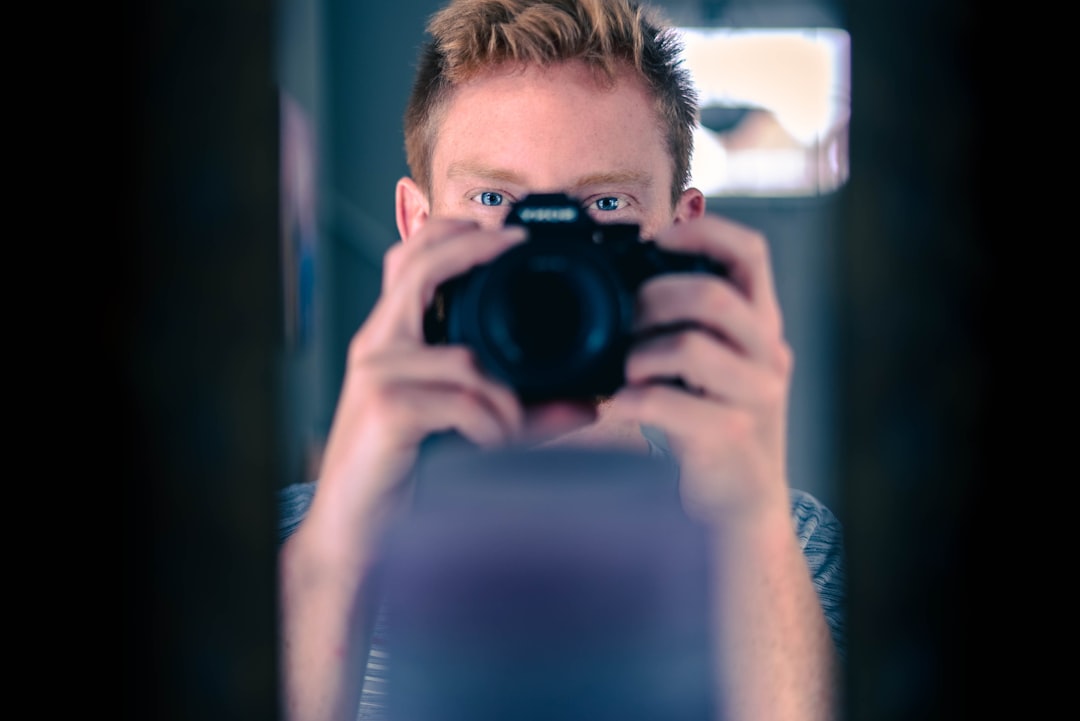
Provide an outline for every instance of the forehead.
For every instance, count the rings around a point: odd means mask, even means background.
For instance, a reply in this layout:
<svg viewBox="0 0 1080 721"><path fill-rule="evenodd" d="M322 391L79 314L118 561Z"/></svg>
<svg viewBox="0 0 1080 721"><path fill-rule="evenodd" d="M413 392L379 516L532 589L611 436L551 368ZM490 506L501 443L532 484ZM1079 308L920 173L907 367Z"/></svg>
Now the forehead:
<svg viewBox="0 0 1080 721"><path fill-rule="evenodd" d="M612 84L602 83L584 63L575 61L544 68L533 66L498 67L459 85L445 107L436 133L432 159L433 182L437 185L451 167L463 164L526 173L542 184L558 182L560 175L617 173L650 174L657 182L670 184L671 163L655 101L642 79L628 68L621 71Z"/></svg>

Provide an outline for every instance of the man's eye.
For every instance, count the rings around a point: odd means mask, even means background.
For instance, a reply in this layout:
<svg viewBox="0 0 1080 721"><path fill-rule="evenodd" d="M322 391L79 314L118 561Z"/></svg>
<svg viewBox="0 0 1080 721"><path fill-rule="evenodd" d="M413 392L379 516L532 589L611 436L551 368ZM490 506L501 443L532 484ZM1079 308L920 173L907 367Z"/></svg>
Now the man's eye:
<svg viewBox="0 0 1080 721"><path fill-rule="evenodd" d="M495 207L497 206L501 206L504 200L502 194L494 191L486 191L479 194L478 199L482 205Z"/></svg>
<svg viewBox="0 0 1080 721"><path fill-rule="evenodd" d="M618 197L603 197L596 200L594 204L597 209L601 211L612 211L619 210L623 205Z"/></svg>

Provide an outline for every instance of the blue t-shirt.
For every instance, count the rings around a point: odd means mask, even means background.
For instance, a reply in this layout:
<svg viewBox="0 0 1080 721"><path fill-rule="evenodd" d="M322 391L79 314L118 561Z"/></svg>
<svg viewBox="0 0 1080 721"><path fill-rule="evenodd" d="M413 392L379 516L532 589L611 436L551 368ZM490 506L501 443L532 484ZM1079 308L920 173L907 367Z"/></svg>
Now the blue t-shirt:
<svg viewBox="0 0 1080 721"><path fill-rule="evenodd" d="M809 569L836 647L842 658L846 651L844 599L845 595L844 558L841 526L834 514L813 495L798 489L790 489L792 517L795 531ZM376 619L358 717L359 721L375 721L383 718L385 707L388 657L385 649L386 619L380 614ZM282 489L279 495L279 538L283 543L300 524L309 507L316 488L316 482L293 484ZM660 432L646 427L642 429L653 457L674 463L667 451L665 440Z"/></svg>

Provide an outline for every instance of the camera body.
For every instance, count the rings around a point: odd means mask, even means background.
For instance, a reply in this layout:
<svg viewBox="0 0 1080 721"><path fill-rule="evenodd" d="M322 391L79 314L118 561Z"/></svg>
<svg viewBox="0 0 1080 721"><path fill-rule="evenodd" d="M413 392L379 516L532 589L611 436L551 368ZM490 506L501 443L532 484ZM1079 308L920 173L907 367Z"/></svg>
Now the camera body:
<svg viewBox="0 0 1080 721"><path fill-rule="evenodd" d="M640 238L637 224L596 223L578 201L563 193L529 195L513 205L505 223L526 226L528 239L492 260L442 284L424 323L427 342L461 344L471 348L486 371L510 385L524 403L556 399L583 399L611 395L624 383L624 361L634 339L633 327L637 291L644 282L657 275L675 272L701 272L726 276L724 265L704 256L667 251Z"/></svg>

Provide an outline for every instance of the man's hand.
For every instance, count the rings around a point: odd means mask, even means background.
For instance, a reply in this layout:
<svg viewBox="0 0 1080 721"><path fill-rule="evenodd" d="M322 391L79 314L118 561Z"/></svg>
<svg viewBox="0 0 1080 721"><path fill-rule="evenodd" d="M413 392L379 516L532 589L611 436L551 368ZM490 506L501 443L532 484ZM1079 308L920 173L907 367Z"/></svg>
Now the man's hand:
<svg viewBox="0 0 1080 721"><path fill-rule="evenodd" d="M481 447L505 443L519 433L524 413L511 390L483 375L468 348L430 345L424 340L423 317L441 283L493 258L524 238L522 228L483 230L470 221L432 219L410 239L391 248L385 256L383 290L366 323L351 340L343 384L324 455L320 476L320 492L311 512L318 513L318 501L349 517L340 519L348 524L370 520L386 503L413 466L422 440L432 433L454 430Z"/></svg>
<svg viewBox="0 0 1080 721"><path fill-rule="evenodd" d="M713 215L673 225L657 237L658 243L670 250L707 255L729 266L727 280L705 275L671 274L652 279L641 288L637 331L647 338L633 348L626 365L627 385L616 395L612 406L619 415L663 428L680 463L682 491L688 510L708 518L734 510L762 506L787 509L788 490L785 470L787 401L793 364L793 355L783 336L782 318L774 287L766 240L754 230Z"/></svg>
<svg viewBox="0 0 1080 721"><path fill-rule="evenodd" d="M355 719L370 640L369 629L377 606L366 579L376 557L378 540L416 460L421 442L430 434L452 430L479 445L499 444L517 435L522 421L522 409L511 391L483 375L465 348L429 345L424 338L423 317L440 283L494 257L523 238L522 230L481 230L472 222L430 220L404 243L394 246L385 256L383 290L368 319L350 343L344 380L320 470L318 490L301 525L284 544L280 555L282 656L285 709L290 719Z"/></svg>

